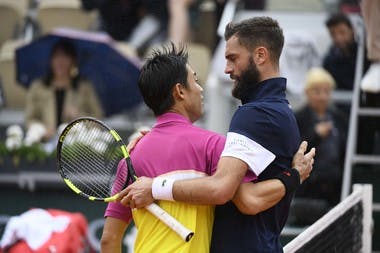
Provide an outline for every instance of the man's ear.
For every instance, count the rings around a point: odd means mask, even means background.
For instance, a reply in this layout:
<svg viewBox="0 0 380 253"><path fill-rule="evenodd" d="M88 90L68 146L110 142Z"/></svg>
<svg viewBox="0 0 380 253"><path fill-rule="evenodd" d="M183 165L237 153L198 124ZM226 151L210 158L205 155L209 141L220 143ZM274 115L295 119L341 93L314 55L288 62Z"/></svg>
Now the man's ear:
<svg viewBox="0 0 380 253"><path fill-rule="evenodd" d="M175 83L177 84L173 87L173 98L180 100L184 99L184 91L183 93L184 86L179 83Z"/></svg>
<svg viewBox="0 0 380 253"><path fill-rule="evenodd" d="M260 46L254 49L254 60L256 65L261 65L268 61L269 59L269 53L267 49L267 48Z"/></svg>

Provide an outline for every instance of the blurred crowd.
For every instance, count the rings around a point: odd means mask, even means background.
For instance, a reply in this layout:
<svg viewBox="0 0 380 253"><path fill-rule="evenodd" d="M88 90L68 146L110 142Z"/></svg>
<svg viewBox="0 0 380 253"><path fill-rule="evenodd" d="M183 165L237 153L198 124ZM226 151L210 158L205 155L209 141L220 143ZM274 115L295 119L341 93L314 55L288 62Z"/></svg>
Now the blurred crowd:
<svg viewBox="0 0 380 253"><path fill-rule="evenodd" d="M227 1L219 0L170 0L166 1L152 0L69 0L42 0L8 1L0 0L0 10L10 9L22 18L15 20L16 15L9 15L9 24L6 20L6 14L2 15L2 23L12 28L7 37L0 35L1 54L0 65L1 82L0 89L0 104L3 109L22 109L25 113L24 125L10 128L6 133L11 141L7 141L7 147L14 148L23 142L27 145L52 140L66 123L80 116L90 116L102 119L105 115L99 92L94 87L91 81L82 77L78 71L78 63L81 59L73 44L65 40L58 40L49 53L49 66L44 75L33 81L27 89L16 84L16 80L8 77L10 72L15 77L18 66L14 65L14 49L44 36L53 28L60 26L68 26L79 30L105 32L114 40L128 48L127 55L139 57L140 61L153 46L170 41L176 44L188 44L190 57L196 70L207 69L212 57L205 55L212 55L218 42L216 29ZM362 64L364 77L361 87L360 102L363 106L380 107L380 50L377 44L368 44L363 62L357 62L358 43L355 28L351 16L362 16L367 33L367 42L380 37L373 32L380 29L372 25L367 13L372 7L367 4L374 1L363 1L361 7L357 1L338 1L326 16L325 26L330 36L331 45L321 56L315 46L308 38L293 37L285 32L285 40L289 42L285 45L281 67L289 82L288 93L290 102L296 114L302 138L310 143L309 147L316 147L317 151L314 167L315 172L297 193L297 197L321 200L326 210L339 202L348 126L351 104L349 99L345 101L334 101L332 95L336 91L353 91L357 64ZM373 152L376 137L380 134L380 120L361 116L359 123L358 152L369 154ZM238 8L265 11L269 1L240 0ZM192 50L198 46L204 50L198 55L192 60ZM5 65L10 58L13 69L9 71ZM301 67L294 67L294 61L303 61ZM207 73L201 79L207 89ZM66 16L62 20L55 10ZM297 42L297 46L292 48L291 41ZM302 58L293 58L298 53L302 54ZM26 130L25 138L21 131Z"/></svg>
<svg viewBox="0 0 380 253"><path fill-rule="evenodd" d="M80 73L79 64L85 60L82 52L71 38L54 41L54 45L46 45L45 53L16 52L22 47L31 44L45 43L42 39L48 34L60 28L74 29L69 36L92 37L95 33L106 34L109 38L105 41L131 61L143 61L145 55L156 46L171 41L177 45L186 44L190 53L190 57L199 70L198 75L202 83L206 81L211 55L217 43L216 25L221 17L226 1L175 0L163 1L154 0L146 1L122 0L113 1L105 0L72 0L66 1L44 0L24 0L17 2L2 0L0 4L3 12L9 14L7 28L14 27L8 31L8 36L0 39L2 59L1 68L2 85L0 91L0 104L3 108L24 110L24 126L11 126L7 132L7 148L14 149L24 144L28 146L42 142L55 141L58 134L67 123L80 116L89 116L99 118L109 115L101 98L102 89ZM241 1L242 8L263 9L266 1ZM43 71L39 71L38 79L34 69L40 68L39 64L31 65L30 61L47 58L48 63ZM102 58L104 65L117 64ZM98 72L93 68L91 72ZM11 14L17 14L16 18Z"/></svg>

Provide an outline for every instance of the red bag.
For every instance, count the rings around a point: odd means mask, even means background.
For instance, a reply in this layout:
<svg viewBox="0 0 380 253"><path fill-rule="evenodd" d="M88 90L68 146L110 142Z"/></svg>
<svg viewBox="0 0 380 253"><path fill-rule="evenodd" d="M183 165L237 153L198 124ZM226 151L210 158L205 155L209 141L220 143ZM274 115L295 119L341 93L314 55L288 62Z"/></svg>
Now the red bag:
<svg viewBox="0 0 380 253"><path fill-rule="evenodd" d="M87 221L84 215L80 213L73 213L65 211L54 209L47 209L46 211L50 213L53 216L67 216L70 220L69 224L66 229L62 232L58 233L54 232L48 241L39 248L40 249L34 251L29 247L25 241L20 241L14 245L9 249L6 250L7 253L78 253L89 252L90 248L89 244L87 240Z"/></svg>

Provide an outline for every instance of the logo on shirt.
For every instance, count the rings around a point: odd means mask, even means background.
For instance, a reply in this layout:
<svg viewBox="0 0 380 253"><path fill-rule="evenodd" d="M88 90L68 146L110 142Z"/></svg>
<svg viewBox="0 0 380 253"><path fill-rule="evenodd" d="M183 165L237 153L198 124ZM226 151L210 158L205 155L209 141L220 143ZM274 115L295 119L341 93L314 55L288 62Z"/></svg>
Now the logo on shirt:
<svg viewBox="0 0 380 253"><path fill-rule="evenodd" d="M164 187L165 185L167 180L165 178L162 182L162 185L160 186Z"/></svg>

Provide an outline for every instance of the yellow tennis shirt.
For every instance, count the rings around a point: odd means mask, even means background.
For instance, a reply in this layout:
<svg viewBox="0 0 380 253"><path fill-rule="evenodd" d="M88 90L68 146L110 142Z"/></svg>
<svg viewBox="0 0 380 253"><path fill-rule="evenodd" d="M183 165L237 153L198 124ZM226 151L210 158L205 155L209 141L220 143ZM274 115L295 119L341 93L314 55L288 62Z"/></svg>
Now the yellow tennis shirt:
<svg viewBox="0 0 380 253"><path fill-rule="evenodd" d="M214 207L206 205L192 205L180 202L160 201L156 203L169 213L186 227L195 232L194 236L189 242L185 242L182 238L173 231L149 212L145 209L136 209L132 212L134 221L138 231L135 243L135 252L147 253L151 252L168 253L205 253L209 252L212 232L212 228L214 217Z"/></svg>

